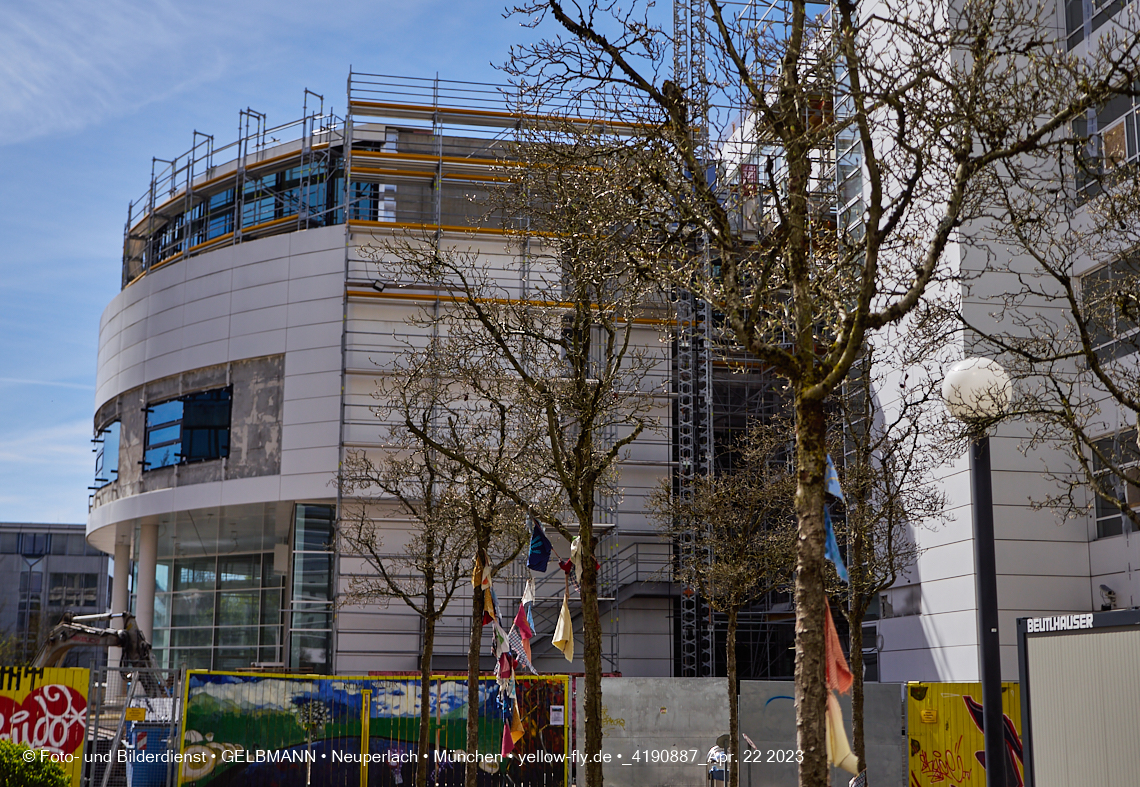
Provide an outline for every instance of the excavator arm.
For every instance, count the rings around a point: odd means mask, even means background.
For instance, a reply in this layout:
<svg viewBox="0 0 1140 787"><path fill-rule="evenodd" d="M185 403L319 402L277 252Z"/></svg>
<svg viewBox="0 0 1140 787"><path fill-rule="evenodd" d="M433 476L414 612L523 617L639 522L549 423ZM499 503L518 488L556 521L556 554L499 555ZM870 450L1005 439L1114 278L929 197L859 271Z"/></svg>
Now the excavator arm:
<svg viewBox="0 0 1140 787"><path fill-rule="evenodd" d="M73 616L68 613L51 631L32 662L33 667L57 667L72 648L87 646L100 647L119 647L122 651L121 667L133 667L154 668L150 645L138 627L134 617L127 613L123 614L124 625L122 629L99 628L88 625L82 621L112 617L110 613L87 616Z"/></svg>

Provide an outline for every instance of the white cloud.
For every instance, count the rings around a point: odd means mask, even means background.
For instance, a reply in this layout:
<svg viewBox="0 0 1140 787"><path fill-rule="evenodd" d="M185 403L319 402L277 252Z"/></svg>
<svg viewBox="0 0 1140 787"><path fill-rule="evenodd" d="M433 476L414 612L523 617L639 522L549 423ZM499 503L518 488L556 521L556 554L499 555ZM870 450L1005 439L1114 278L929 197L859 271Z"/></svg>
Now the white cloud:
<svg viewBox="0 0 1140 787"><path fill-rule="evenodd" d="M181 10L167 0L104 0L98 3L82 3L71 0L41 0L37 3L11 4L5 10L5 24L0 27L0 83L6 87L0 94L0 140L9 145L45 134L70 132L136 108L222 71L219 50L201 36L203 15L195 15L190 5Z"/></svg>

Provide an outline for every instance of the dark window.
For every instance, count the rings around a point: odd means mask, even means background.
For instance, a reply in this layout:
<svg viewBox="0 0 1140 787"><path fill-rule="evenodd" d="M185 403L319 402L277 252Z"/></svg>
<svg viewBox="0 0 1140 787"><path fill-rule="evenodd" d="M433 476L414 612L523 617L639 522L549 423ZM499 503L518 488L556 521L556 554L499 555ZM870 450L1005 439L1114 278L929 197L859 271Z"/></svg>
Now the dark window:
<svg viewBox="0 0 1140 787"><path fill-rule="evenodd" d="M95 607L98 602L98 585L99 575L95 573L75 574L60 574L52 573L49 579L49 605L61 607Z"/></svg>
<svg viewBox="0 0 1140 787"><path fill-rule="evenodd" d="M84 536L75 534L66 536L67 544L67 554L76 556L85 554L87 547Z"/></svg>
<svg viewBox="0 0 1140 787"><path fill-rule="evenodd" d="M20 554L27 556L38 556L48 554L50 550L51 538L49 534L41 533L22 533L20 536Z"/></svg>
<svg viewBox="0 0 1140 787"><path fill-rule="evenodd" d="M296 505L293 545L292 598L292 614L290 624L290 662L293 669L317 673L328 673L331 667L331 639L333 544L335 513L331 506L313 505Z"/></svg>
<svg viewBox="0 0 1140 787"><path fill-rule="evenodd" d="M28 593L33 594L38 594L42 592L42 572L24 571L20 573L19 588L19 592L22 594Z"/></svg>
<svg viewBox="0 0 1140 787"><path fill-rule="evenodd" d="M116 421L99 431L95 439L96 445L95 487L99 488L117 480L118 470L120 438L120 422Z"/></svg>
<svg viewBox="0 0 1140 787"><path fill-rule="evenodd" d="M228 456L232 388L223 388L191 394L147 408L146 445L144 469L148 470L180 464L216 459Z"/></svg>
<svg viewBox="0 0 1140 787"><path fill-rule="evenodd" d="M1070 50L1084 39L1085 23L1085 5L1084 0L1066 0L1066 17L1067 45ZM1096 31L1128 4L1131 0L1091 0L1088 5L1091 19L1089 25L1090 31Z"/></svg>
<svg viewBox="0 0 1140 787"><path fill-rule="evenodd" d="M5 554L18 554L19 536L15 533L5 533L0 535L0 553Z"/></svg>

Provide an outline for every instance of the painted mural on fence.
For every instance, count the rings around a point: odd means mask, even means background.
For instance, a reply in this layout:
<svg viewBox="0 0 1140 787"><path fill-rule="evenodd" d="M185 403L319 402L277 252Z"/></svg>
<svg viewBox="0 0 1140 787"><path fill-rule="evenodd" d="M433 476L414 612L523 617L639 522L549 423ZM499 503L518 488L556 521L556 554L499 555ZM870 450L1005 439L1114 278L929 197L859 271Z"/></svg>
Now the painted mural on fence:
<svg viewBox="0 0 1140 787"><path fill-rule="evenodd" d="M4 667L0 669L0 739L26 744L34 749L50 752L70 776L72 785L78 785L82 767L89 671L81 668L50 668Z"/></svg>
<svg viewBox="0 0 1140 787"><path fill-rule="evenodd" d="M368 785L412 785L416 761L420 707L420 680L408 677L318 677L190 671L187 678L182 753L206 755L202 764L183 762L179 784L190 786L302 787L306 784L360 785L361 753L369 752ZM525 733L511 758L499 758L505 718L494 677L479 682L479 736L480 784L567 785L564 757L567 751L569 714L565 713L568 680L563 676L520 677L518 687ZM434 676L427 691L432 719L429 758L433 784L462 785L465 766L454 753L466 749L467 683L464 677ZM367 747L363 744L361 716L365 691L370 692Z"/></svg>
<svg viewBox="0 0 1140 787"><path fill-rule="evenodd" d="M980 683L910 683L908 689L909 787L975 787L986 784L984 741L982 730L982 692ZM1021 787L1024 783L1019 684L1014 681L1002 684L1007 787Z"/></svg>

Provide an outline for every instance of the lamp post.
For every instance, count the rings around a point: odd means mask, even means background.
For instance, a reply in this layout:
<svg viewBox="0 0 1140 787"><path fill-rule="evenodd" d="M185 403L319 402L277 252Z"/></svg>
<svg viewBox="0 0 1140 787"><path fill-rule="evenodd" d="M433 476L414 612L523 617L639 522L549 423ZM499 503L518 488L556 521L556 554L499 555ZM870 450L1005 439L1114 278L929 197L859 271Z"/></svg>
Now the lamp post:
<svg viewBox="0 0 1140 787"><path fill-rule="evenodd" d="M971 433L971 479L973 494L974 551L983 710L983 725L987 779L988 787L1006 787L1005 750L1000 659L991 469L987 426L1008 409L1012 399L1012 382L1007 372L994 360L983 358L968 358L953 364L943 381L942 396L952 416L968 425Z"/></svg>

